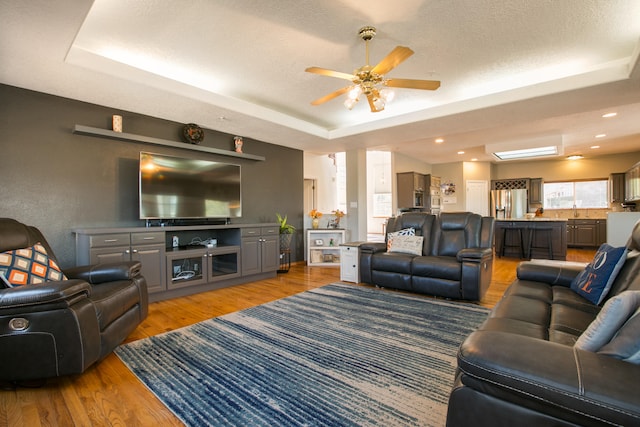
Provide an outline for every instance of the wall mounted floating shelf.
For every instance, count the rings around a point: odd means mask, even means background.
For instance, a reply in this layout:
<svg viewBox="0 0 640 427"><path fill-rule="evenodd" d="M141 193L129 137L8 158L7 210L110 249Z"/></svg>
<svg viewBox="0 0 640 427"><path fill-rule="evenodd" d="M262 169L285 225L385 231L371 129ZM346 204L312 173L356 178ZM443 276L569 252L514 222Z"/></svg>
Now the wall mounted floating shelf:
<svg viewBox="0 0 640 427"><path fill-rule="evenodd" d="M259 161L265 161L266 157L242 153L238 153L234 151L230 151L180 142L150 137L121 132L116 132L109 130L76 124L71 133L83 135L99 137L116 140L151 144L202 152Z"/></svg>

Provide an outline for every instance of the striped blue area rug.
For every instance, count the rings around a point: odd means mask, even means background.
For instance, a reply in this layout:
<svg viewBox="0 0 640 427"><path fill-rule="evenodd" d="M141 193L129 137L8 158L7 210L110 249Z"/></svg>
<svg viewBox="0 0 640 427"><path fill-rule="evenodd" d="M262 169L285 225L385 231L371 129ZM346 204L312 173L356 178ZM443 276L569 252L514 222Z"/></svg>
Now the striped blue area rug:
<svg viewBox="0 0 640 427"><path fill-rule="evenodd" d="M447 400L453 381L457 350L462 340L487 317L488 310L474 305L444 302L386 290L342 284L333 284L121 346L115 353L155 395L188 426L441 426L445 425Z"/></svg>

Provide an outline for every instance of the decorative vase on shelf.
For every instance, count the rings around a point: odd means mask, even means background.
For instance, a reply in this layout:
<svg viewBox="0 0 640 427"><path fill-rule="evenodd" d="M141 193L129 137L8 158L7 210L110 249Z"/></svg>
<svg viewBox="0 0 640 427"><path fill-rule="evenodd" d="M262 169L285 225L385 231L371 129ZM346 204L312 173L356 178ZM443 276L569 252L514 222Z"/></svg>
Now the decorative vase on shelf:
<svg viewBox="0 0 640 427"><path fill-rule="evenodd" d="M317 218L313 218L312 221L312 228L314 229L318 229L319 227L319 219Z"/></svg>

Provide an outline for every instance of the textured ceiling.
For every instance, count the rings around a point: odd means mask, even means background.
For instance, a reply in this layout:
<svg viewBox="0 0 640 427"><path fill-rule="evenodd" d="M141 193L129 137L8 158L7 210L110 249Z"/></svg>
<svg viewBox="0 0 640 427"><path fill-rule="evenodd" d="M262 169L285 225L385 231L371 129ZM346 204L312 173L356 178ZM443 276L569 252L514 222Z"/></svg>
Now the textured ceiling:
<svg viewBox="0 0 640 427"><path fill-rule="evenodd" d="M525 145L542 137L559 137L565 142L564 155L579 152L585 155L640 151L640 71L637 66L640 35L640 2L636 0L455 0L358 1L354 0L306 1L192 0L188 2L112 0L81 1L35 0L0 2L0 82L39 91L210 128L314 152L329 152L356 148L389 149L432 163L474 159L493 160L485 151L486 144ZM309 102L344 86L346 81L303 72L306 67L317 66L350 73L365 63L365 45L356 34L363 25L375 25L379 32L370 44L371 64L377 63L397 45L409 46L416 53L389 73L388 77L441 80L438 91L396 89L396 99L381 113L371 113L363 101L351 111L345 110L340 97L315 108ZM619 115L606 121L601 115L614 109ZM445 139L444 144L433 144L437 136ZM608 136L595 140L594 135L603 133Z"/></svg>

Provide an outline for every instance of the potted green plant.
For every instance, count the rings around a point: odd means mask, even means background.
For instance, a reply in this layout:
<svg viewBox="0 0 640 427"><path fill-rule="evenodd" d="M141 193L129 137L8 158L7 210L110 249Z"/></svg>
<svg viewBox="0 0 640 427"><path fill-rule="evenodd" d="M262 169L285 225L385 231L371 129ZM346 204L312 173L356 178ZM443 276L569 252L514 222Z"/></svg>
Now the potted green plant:
<svg viewBox="0 0 640 427"><path fill-rule="evenodd" d="M294 226L287 222L287 215L283 216L278 213L276 213L277 218L279 226L280 240L280 250L290 250L291 243L293 235L296 229Z"/></svg>

